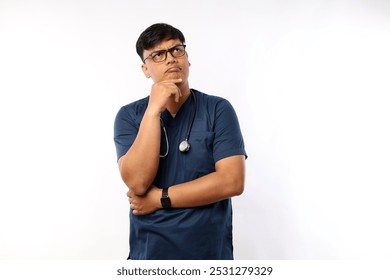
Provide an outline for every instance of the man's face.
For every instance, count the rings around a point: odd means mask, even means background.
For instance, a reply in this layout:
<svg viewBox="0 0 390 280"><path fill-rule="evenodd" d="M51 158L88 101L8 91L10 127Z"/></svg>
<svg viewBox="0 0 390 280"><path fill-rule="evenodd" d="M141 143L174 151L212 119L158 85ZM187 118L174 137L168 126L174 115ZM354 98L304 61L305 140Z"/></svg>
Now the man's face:
<svg viewBox="0 0 390 280"><path fill-rule="evenodd" d="M183 44L180 40L176 39L171 39L162 41L151 49L145 50L143 56L146 60L142 66L142 69L146 77L151 77L155 83L158 82L169 79L174 79L181 78L183 81L183 83L187 81L189 74L189 66L188 57L187 53L180 57L173 57L171 53L167 52L166 55L166 60L162 62L154 62L151 57L147 58L151 54L158 51L163 50L167 50L172 48Z"/></svg>

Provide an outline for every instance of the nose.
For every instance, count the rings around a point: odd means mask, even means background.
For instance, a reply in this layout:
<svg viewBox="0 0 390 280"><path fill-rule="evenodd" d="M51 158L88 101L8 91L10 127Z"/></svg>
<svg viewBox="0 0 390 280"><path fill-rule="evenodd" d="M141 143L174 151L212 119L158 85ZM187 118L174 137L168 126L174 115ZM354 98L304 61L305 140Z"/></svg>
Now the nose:
<svg viewBox="0 0 390 280"><path fill-rule="evenodd" d="M176 58L169 52L167 52L166 57L167 55L166 62L167 64L171 63L176 62Z"/></svg>

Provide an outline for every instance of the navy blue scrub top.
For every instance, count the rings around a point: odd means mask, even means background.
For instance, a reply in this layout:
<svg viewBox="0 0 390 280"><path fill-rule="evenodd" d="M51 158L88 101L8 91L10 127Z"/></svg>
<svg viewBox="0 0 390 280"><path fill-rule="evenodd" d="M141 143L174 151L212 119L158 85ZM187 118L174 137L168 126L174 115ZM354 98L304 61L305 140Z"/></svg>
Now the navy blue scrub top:
<svg viewBox="0 0 390 280"><path fill-rule="evenodd" d="M186 137L187 131L191 121L194 100L191 94L173 119L167 110L162 113L169 144L169 152L166 157L161 158L157 175L153 183L160 188L167 187L196 179L215 171L215 163L221 159L235 155L246 155L244 144L238 120L235 111L228 101L220 97L208 95L196 90L192 89L196 97L196 113L189 139L191 147L187 154L179 151L179 145ZM232 230L232 213L231 200L227 199L204 207L169 209L162 209L148 215L136 216L130 212L130 259L233 259ZM114 138L118 159L126 153L134 141L138 132L141 121L148 104L149 96L121 108L116 116L114 128ZM161 155L165 154L166 150L165 136L161 128Z"/></svg>

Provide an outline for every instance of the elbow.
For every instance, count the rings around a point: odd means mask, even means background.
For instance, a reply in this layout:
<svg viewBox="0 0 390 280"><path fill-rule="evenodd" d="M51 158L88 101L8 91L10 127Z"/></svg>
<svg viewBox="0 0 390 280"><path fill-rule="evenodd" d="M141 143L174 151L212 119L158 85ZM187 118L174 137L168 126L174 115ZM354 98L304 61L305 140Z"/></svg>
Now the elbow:
<svg viewBox="0 0 390 280"><path fill-rule="evenodd" d="M231 187L230 189L231 197L236 196L237 196L241 195L244 191L245 186L245 182L244 178L242 178L238 179L232 180L230 185Z"/></svg>
<svg viewBox="0 0 390 280"><path fill-rule="evenodd" d="M221 160L216 163L216 171L219 176L221 187L226 197L232 197L241 195L244 191L245 181L245 160L244 156L240 155L238 156L234 156Z"/></svg>
<svg viewBox="0 0 390 280"><path fill-rule="evenodd" d="M242 182L241 184L237 184L234 189L233 192L233 196L237 196L241 195L244 191L244 183Z"/></svg>
<svg viewBox="0 0 390 280"><path fill-rule="evenodd" d="M145 195L149 187L149 185L141 184L129 185L131 184L126 184L129 189L136 195L139 196L141 196Z"/></svg>
<svg viewBox="0 0 390 280"><path fill-rule="evenodd" d="M135 180L126 176L122 175L122 179L126 185L135 195L140 196L144 195L147 191L150 185L149 183L141 180Z"/></svg>
<svg viewBox="0 0 390 280"><path fill-rule="evenodd" d="M147 178L143 176L138 176L139 172L131 170L126 166L122 158L119 161L119 169L122 180L129 189L131 191L135 194L139 196L141 196L145 194L149 187L151 183L147 179Z"/></svg>

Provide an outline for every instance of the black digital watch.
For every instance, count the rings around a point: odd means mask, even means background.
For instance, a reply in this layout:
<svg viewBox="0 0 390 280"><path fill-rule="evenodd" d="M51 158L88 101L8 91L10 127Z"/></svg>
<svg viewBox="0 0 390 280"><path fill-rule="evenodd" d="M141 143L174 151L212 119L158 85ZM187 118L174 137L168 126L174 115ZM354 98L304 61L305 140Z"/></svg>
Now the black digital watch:
<svg viewBox="0 0 390 280"><path fill-rule="evenodd" d="M163 208L171 208L171 203L170 199L168 195L168 188L163 188L162 191L162 195L160 201L161 199L161 204Z"/></svg>

